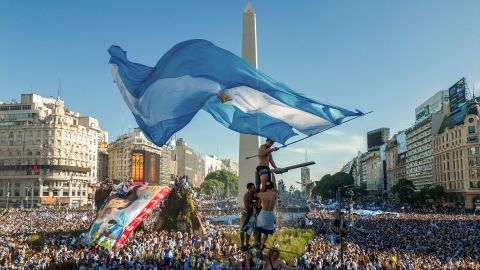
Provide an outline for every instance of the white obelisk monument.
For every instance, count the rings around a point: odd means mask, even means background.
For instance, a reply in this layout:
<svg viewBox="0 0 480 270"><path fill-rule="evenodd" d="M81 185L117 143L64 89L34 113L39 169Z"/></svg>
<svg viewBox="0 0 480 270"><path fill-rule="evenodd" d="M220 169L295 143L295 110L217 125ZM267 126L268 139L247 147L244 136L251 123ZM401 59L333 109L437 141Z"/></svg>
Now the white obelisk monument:
<svg viewBox="0 0 480 270"><path fill-rule="evenodd" d="M255 171L258 161L256 157L247 160L246 157L255 155L258 153L258 149L260 145L260 136L244 134L240 134L239 153L239 170L238 193L238 198L239 206L243 208L243 196L246 191L246 185L250 182L255 183ZM249 2L243 13L242 53L242 58L256 68L258 68L257 59L256 21L256 16L252 6Z"/></svg>

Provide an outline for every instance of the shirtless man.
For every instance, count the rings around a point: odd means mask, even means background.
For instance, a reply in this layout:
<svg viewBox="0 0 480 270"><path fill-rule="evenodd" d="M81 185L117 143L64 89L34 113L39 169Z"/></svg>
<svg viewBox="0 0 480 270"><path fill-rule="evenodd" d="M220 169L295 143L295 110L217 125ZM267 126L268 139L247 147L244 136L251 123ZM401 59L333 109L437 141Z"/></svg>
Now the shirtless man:
<svg viewBox="0 0 480 270"><path fill-rule="evenodd" d="M274 189L268 189L264 192L258 193L257 197L261 199L262 209L259 214L257 218L257 240L258 242L260 239L259 248L263 249L269 235L275 233L275 216L274 209L277 197L277 191Z"/></svg>
<svg viewBox="0 0 480 270"><path fill-rule="evenodd" d="M256 188L258 193L261 189L262 193L268 189L276 189L276 185L275 178L270 169L270 163L275 170L277 167L272 157L272 152L280 150L278 147L273 147L274 141L267 138L265 144L261 145L258 151L258 165L256 169Z"/></svg>
<svg viewBox="0 0 480 270"><path fill-rule="evenodd" d="M250 233L256 228L250 228L256 225L251 226L250 221L251 217L254 212L255 200L256 202L255 193L255 185L252 183L247 183L247 192L243 195L244 207L241 217L240 239L241 241L242 249L247 250L249 245Z"/></svg>

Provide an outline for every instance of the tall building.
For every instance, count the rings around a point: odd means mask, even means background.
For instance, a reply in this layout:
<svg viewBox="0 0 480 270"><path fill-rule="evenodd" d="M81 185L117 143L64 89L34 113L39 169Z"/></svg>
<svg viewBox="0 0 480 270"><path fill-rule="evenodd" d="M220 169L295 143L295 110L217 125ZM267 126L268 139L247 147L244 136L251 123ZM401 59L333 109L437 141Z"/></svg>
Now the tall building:
<svg viewBox="0 0 480 270"><path fill-rule="evenodd" d="M147 183L155 185L168 185L172 178L170 171L172 159L171 149L167 146L159 147L148 140L139 128L135 128L133 131L119 136L116 140L108 145L108 151L109 155L108 162L108 170L109 178L114 181L120 181L132 179L134 181L144 181Z"/></svg>
<svg viewBox="0 0 480 270"><path fill-rule="evenodd" d="M390 129L388 128L381 128L367 132L367 145L368 151L378 151L382 145L386 143L389 139L390 133Z"/></svg>
<svg viewBox="0 0 480 270"><path fill-rule="evenodd" d="M246 191L246 184L255 179L255 170L257 163L256 158L247 159L246 157L257 154L260 144L260 140L259 136L244 134L240 134L239 151L239 170L238 193L238 199L239 203L243 200L243 196ZM255 68L258 68L257 59L257 48L256 25L256 15L250 3L248 3L243 13L242 52L242 58Z"/></svg>
<svg viewBox="0 0 480 270"><path fill-rule="evenodd" d="M217 157L213 155L207 155L204 157L205 163L205 170L204 175L206 176L210 173L214 171L225 169L225 166L223 162Z"/></svg>
<svg viewBox="0 0 480 270"><path fill-rule="evenodd" d="M432 136L437 133L442 123L444 116L449 113L448 104L448 91L441 90L419 106L416 110L416 123L406 131L407 148L406 169L407 179L412 181L417 189L419 189L433 184L432 159Z"/></svg>
<svg viewBox="0 0 480 270"><path fill-rule="evenodd" d="M399 179L406 179L406 137L405 132L400 132L394 135L391 140L387 143L385 151L387 184L387 190L390 194L393 186L398 183Z"/></svg>
<svg viewBox="0 0 480 270"><path fill-rule="evenodd" d="M383 172L383 167L379 152L377 151L370 151L363 157L363 161L365 165L365 177L366 187L367 191L372 191L383 192L383 179L384 181Z"/></svg>
<svg viewBox="0 0 480 270"><path fill-rule="evenodd" d="M238 176L239 172L239 165L238 163L233 161L229 158L223 158L222 161L224 165L225 169L229 170L230 171L236 175Z"/></svg>
<svg viewBox="0 0 480 270"><path fill-rule="evenodd" d="M462 105L460 110L458 110L445 117L437 134L433 136L433 151L434 183L443 187L446 191L452 195L454 202L463 205L466 209L480 208L480 143L479 139L480 119L480 107L478 103L478 99L471 99L466 105Z"/></svg>
<svg viewBox="0 0 480 270"><path fill-rule="evenodd" d="M35 94L21 94L21 102L4 103L0 105L0 207L13 206L41 204L45 205L54 204L72 206L86 205L93 202L93 195L97 183L98 155L98 141L108 136L100 127L97 119L83 116L66 108L62 99L50 97L46 98Z"/></svg>
<svg viewBox="0 0 480 270"><path fill-rule="evenodd" d="M365 161L365 156L369 153L359 153L357 157L357 164L356 162L357 168L356 177L354 177L354 182L356 187L362 187L366 189L367 185L367 165Z"/></svg>
<svg viewBox="0 0 480 270"><path fill-rule="evenodd" d="M98 162L97 175L97 179L100 183L109 177L108 172L108 156L107 143L101 143L101 145L99 145L98 152Z"/></svg>
<svg viewBox="0 0 480 270"><path fill-rule="evenodd" d="M182 137L176 141L176 145L177 169L177 176L187 176L191 184L195 187L199 187L203 183L205 176L205 158L200 154L195 152L192 148L188 147L184 139Z"/></svg>

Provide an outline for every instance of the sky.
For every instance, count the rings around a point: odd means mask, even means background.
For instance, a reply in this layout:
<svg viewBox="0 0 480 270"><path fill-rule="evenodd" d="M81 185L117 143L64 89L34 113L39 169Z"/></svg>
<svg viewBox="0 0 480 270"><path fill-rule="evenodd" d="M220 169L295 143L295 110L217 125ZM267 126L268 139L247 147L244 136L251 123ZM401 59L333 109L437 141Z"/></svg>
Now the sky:
<svg viewBox="0 0 480 270"><path fill-rule="evenodd" d="M311 169L311 179L318 180L327 173L335 173L359 151L366 151L366 132L381 127L389 127L393 134L412 125L415 118L415 108L439 90L446 89L465 76L470 90L475 86L480 92L480 1L407 0L401 1L346 0L342 1L272 1L251 1L257 17L258 66L260 70L275 79L312 98L347 108L374 112L369 115L287 147L274 154L277 165L281 167L305 161L305 148L308 152L308 159L317 162ZM153 66L167 50L179 42L196 38L206 39L236 54L241 56L242 13L248 1L92 1L26 1L0 1L0 100L7 102L19 98L22 93L35 93L45 96L57 96L58 90L68 109L99 119L101 127L109 132L111 141L137 125L112 79L107 50L111 44L119 45L126 50L131 61ZM185 138L188 145L200 152L238 160L239 135L225 128L202 111L176 136ZM282 176L288 185L293 184L301 177L297 169Z"/></svg>

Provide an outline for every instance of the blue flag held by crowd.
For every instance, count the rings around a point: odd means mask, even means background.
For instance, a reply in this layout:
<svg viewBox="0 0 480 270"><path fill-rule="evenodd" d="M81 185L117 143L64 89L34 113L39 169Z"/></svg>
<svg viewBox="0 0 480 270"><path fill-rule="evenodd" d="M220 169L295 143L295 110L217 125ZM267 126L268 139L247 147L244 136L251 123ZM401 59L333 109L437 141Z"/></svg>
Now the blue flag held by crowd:
<svg viewBox="0 0 480 270"><path fill-rule="evenodd" d="M345 118L363 115L359 110L353 111L318 101L307 97L274 80L256 69L242 59L230 52L218 47L206 40L189 40L177 44L164 55L153 68L129 61L126 56L126 52L117 46L111 46L109 50L111 57L110 62L113 66L112 72L115 81L124 99L142 130L151 141L160 146L164 145L173 134L188 124L199 110L203 109L209 113L219 122L226 127L241 133L259 135L283 144L290 138L300 133L311 136L331 127L342 123Z"/></svg>

